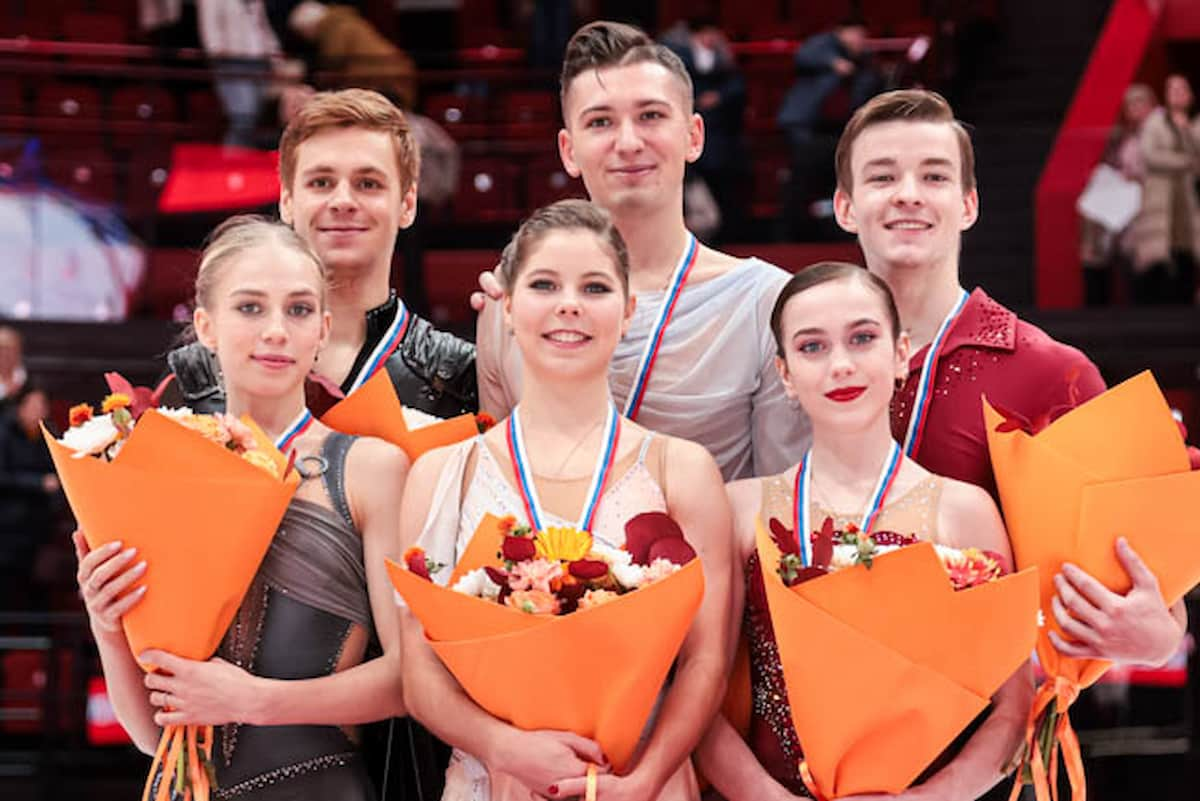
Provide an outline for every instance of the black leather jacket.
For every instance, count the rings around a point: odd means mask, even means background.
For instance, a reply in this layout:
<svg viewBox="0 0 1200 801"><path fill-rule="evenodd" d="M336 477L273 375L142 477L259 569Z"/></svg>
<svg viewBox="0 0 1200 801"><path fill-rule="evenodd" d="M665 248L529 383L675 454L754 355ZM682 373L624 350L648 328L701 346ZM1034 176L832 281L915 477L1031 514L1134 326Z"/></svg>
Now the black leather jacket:
<svg viewBox="0 0 1200 801"><path fill-rule="evenodd" d="M402 404L442 418L479 410L474 345L450 333L437 330L427 321L413 314L401 343L386 361L385 366ZM173 372L184 403L198 412L210 412L224 409L225 397L215 356L197 342L172 350L167 357L169 368ZM366 340L350 372L351 377L356 375L382 337L396 310L398 300L393 296L388 302L368 312ZM342 390L348 392L348 385L343 385Z"/></svg>

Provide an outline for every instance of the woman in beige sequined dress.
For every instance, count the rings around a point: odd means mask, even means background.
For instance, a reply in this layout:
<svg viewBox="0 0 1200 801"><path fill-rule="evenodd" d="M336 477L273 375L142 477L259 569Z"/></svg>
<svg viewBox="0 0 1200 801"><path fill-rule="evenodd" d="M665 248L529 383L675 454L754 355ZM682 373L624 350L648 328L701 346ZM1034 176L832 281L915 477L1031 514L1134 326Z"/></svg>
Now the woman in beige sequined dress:
<svg viewBox="0 0 1200 801"><path fill-rule="evenodd" d="M659 435L615 414L608 386L608 362L632 315L634 303L628 291L628 259L623 242L606 213L585 201L564 201L533 213L505 252L500 269L506 285L505 316L526 365L522 398L513 413L521 422L514 435L524 444L527 473L536 492L525 496L504 422L473 440L428 453L413 466L402 505L402 540L421 546L434 562L455 564L485 513L510 516L529 524L526 503L538 508L544 526L583 525L590 487L600 465L610 424L617 433L608 480L598 498L590 531L613 548L624 544L624 523L639 513L661 510L677 521L704 566L706 593L631 765L623 776L606 770L598 779L598 797L604 801L659 799L687 801L700 797L689 756L710 720L723 689L735 623L730 598L740 594L740 572L732 555L729 510L719 470L706 449L685 440ZM431 650L415 617L403 614L405 695L411 714L454 748L443 799L457 801L575 797L584 794L587 765L605 763L597 743L569 732L520 730L489 715L469 698ZM441 570L433 578L445 582L450 571Z"/></svg>
<svg viewBox="0 0 1200 801"><path fill-rule="evenodd" d="M908 373L908 338L900 329L895 303L886 284L859 266L824 262L799 272L783 289L771 319L779 350L778 365L789 395L800 402L812 419L814 438L809 454L808 515L815 528L828 516L841 528L850 522L861 527L873 495L884 484L893 443L887 409L896 382ZM700 768L729 801L796 798L809 796L798 771L803 752L792 723L787 692L830 692L832 688L787 688L784 683L755 546L755 528L774 519L793 530L798 464L779 475L734 482L727 486L734 513L735 547L746 571L745 632L750 651L751 715L749 736L745 742L724 717L718 716L699 750ZM871 531L893 531L959 548L976 547L998 552L1012 565L1011 550L999 513L987 492L968 484L934 475L901 455ZM903 794L879 798L959 801L976 798L1000 780L1021 740L1033 689L1027 667L1021 669L994 696L991 714L950 761ZM821 643L813 642L813 658L821 658Z"/></svg>

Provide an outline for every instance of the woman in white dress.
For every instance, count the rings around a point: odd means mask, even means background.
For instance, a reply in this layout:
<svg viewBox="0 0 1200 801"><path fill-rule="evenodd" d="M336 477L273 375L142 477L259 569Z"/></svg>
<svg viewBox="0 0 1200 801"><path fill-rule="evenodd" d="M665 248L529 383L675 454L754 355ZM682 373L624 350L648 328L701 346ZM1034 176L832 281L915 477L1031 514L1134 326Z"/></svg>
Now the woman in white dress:
<svg viewBox="0 0 1200 801"><path fill-rule="evenodd" d="M585 201L563 201L535 212L521 227L504 254L501 270L506 286L503 311L525 361L523 394L512 414L534 491L528 494L546 526L571 525L593 513L591 534L612 547L624 544L624 522L645 511L665 511L679 524L702 562L706 583L704 599L677 658L675 670L631 764L622 776L606 771L596 783L600 799L698 799L698 788L688 758L715 710L724 686L733 628L730 599L741 587L732 559L729 510L718 469L707 450L691 442L656 434L616 414L608 385L608 363L635 310L628 291L628 260L623 242L605 212ZM431 650L415 617L404 613L405 695L411 713L454 748L444 799L458 801L517 798L566 798L583 794L588 765L606 763L597 743L567 732L520 730L486 713L469 698ZM402 538L406 545L419 544L433 561L454 565L485 514L509 515L531 525L502 423L476 439L427 453L413 466L402 503ZM593 479L604 466L605 441L616 435L607 484L592 509L584 509Z"/></svg>

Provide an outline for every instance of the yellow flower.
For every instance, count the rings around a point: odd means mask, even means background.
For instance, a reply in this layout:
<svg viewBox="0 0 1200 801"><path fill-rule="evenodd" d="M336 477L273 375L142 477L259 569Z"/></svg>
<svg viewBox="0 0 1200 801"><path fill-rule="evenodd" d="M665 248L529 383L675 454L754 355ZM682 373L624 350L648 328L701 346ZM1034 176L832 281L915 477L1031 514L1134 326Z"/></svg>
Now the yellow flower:
<svg viewBox="0 0 1200 801"><path fill-rule="evenodd" d="M593 539L590 533L571 527L549 527L545 530L537 532L535 539L536 552L539 557L548 561L567 562L583 559L591 551Z"/></svg>
<svg viewBox="0 0 1200 801"><path fill-rule="evenodd" d="M132 402L130 397L123 393L111 393L103 400L102 407L102 413L108 414L118 409L128 408Z"/></svg>
<svg viewBox="0 0 1200 801"><path fill-rule="evenodd" d="M265 471L274 477L279 478L279 470L277 462L268 454L263 451L255 449L243 452L240 456L247 462Z"/></svg>

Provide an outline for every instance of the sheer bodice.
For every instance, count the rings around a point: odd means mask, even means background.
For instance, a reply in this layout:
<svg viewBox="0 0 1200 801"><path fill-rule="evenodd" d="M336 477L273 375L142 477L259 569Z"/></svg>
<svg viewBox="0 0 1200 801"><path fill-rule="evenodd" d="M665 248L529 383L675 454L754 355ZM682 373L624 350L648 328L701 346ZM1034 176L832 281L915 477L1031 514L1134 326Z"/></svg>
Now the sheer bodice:
<svg viewBox="0 0 1200 801"><path fill-rule="evenodd" d="M354 628L373 631L361 540L350 516L343 488L345 458L353 439L337 433L327 436L320 453L327 467L321 475L326 497L333 508L299 495L290 504L269 549L218 652L221 657L258 676L289 681L330 675L337 667ZM336 799L348 801L368 801L375 796L356 745L347 732L336 726L309 725L261 726L231 724L218 727L213 757L217 773L215 798L266 801ZM308 498L319 497L320 489L309 486L301 489Z"/></svg>

